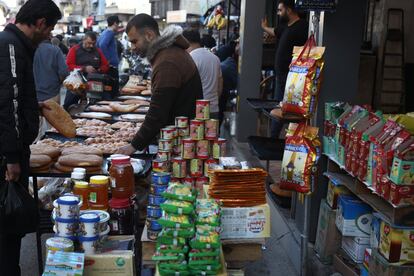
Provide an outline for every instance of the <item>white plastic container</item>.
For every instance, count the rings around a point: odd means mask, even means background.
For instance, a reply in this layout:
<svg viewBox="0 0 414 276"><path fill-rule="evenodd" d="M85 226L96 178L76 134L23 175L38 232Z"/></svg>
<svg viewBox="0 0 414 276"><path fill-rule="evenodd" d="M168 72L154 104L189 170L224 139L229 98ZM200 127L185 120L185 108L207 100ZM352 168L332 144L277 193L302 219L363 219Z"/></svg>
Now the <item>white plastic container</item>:
<svg viewBox="0 0 414 276"><path fill-rule="evenodd" d="M78 218L79 214L79 207L80 201L78 197L72 194L68 194L60 197L56 200L56 207L54 201L54 205L56 209L56 217L58 217L64 219L73 219Z"/></svg>
<svg viewBox="0 0 414 276"><path fill-rule="evenodd" d="M57 217L55 221L56 231L55 231L58 236L63 237L71 237L75 236L78 229L78 223L76 219L66 219L58 217Z"/></svg>
<svg viewBox="0 0 414 276"><path fill-rule="evenodd" d="M99 237L97 236L93 237L79 237L79 241L81 246L82 251L87 255L95 254L97 250Z"/></svg>
<svg viewBox="0 0 414 276"><path fill-rule="evenodd" d="M83 237L89 237L87 238L99 236L100 231L99 226L99 222L100 218L99 218L98 214L90 212L91 213L85 213L79 216L79 235Z"/></svg>
<svg viewBox="0 0 414 276"><path fill-rule="evenodd" d="M99 234L99 242L101 243L105 242L108 238L108 236L110 231L110 227L111 226L107 225L107 229Z"/></svg>
<svg viewBox="0 0 414 276"><path fill-rule="evenodd" d="M101 233L106 231L108 226L108 224L110 217L109 213L105 211L101 210L96 210L90 211L92 210L88 210L86 211L82 211L80 212L81 216L83 214L91 213L96 214L100 217L99 224L99 232Z"/></svg>
<svg viewBox="0 0 414 276"><path fill-rule="evenodd" d="M54 251L73 252L74 250L74 242L71 240L67 238L59 237L53 237L46 240L46 247L47 251L51 250Z"/></svg>

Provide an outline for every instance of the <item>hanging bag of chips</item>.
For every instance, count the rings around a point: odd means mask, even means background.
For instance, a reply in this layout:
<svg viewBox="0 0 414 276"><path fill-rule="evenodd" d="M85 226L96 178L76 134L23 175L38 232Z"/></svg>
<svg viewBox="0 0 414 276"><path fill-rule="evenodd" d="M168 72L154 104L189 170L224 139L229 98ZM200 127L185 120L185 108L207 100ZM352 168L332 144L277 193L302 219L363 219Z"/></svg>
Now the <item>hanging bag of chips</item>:
<svg viewBox="0 0 414 276"><path fill-rule="evenodd" d="M296 114L309 118L316 110L318 96L320 88L324 63L323 56L326 47L317 47L313 33L303 47L294 47L292 62L290 66L285 88L283 101L282 102L282 112Z"/></svg>
<svg viewBox="0 0 414 276"><path fill-rule="evenodd" d="M318 128L307 126L303 124L297 124L291 123L287 132L281 171L281 179L280 188L283 189L296 191L300 193L307 193L311 191L316 176L317 162L320 155L320 142L318 138Z"/></svg>

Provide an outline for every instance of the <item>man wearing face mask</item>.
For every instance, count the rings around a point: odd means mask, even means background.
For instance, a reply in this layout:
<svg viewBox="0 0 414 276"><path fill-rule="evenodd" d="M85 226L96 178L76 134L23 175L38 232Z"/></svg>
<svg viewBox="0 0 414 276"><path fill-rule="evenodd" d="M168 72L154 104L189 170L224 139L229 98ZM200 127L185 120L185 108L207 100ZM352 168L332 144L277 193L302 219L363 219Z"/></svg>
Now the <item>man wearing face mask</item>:
<svg viewBox="0 0 414 276"><path fill-rule="evenodd" d="M300 17L298 13L295 9L295 0L280 0L278 4L278 14L280 23L277 29L269 27L266 19L262 20L262 27L265 32L272 36L276 36L276 51L275 72L276 76L275 93L275 100L279 101L283 100L284 91L290 63L291 63L293 50L294 46L301 46L305 44L308 36L308 22ZM279 134L283 125L278 122L274 122L272 126L271 133L271 137L277 137Z"/></svg>
<svg viewBox="0 0 414 276"><path fill-rule="evenodd" d="M195 117L195 104L197 99L201 99L203 95L201 80L196 66L190 55L185 51L189 46L188 42L182 35L182 29L174 25L167 27L161 35L160 34L157 22L150 16L145 14L139 14L132 18L128 24L126 30L133 50L139 53L142 57L146 57L151 64L152 70L152 94L150 107L143 124L135 136L131 144L119 149L118 153L130 155L137 150L142 150L149 145L152 140L156 137L162 127L173 124L176 116L185 116L191 119Z"/></svg>
<svg viewBox="0 0 414 276"><path fill-rule="evenodd" d="M39 127L39 104L37 99L32 65L35 51L38 44L49 37L56 23L62 16L60 10L52 0L28 0L20 9L16 16L15 24L8 24L0 35L0 159L1 163L0 170L0 187L8 182L12 185L21 185L27 189L29 180L30 161L30 146L36 138ZM10 276L20 275L20 269L19 265L21 238L31 230L27 229L20 229L12 224L0 222L0 274Z"/></svg>
<svg viewBox="0 0 414 276"><path fill-rule="evenodd" d="M107 73L109 70L109 63L100 49L96 47L97 37L96 33L92 32L86 32L81 43L72 47L69 51L66 61L68 67L71 72L76 69L80 69L84 74L87 78L87 74L94 73ZM64 104L64 107L67 111L71 105L78 103L80 97L74 94L69 91L67 91Z"/></svg>

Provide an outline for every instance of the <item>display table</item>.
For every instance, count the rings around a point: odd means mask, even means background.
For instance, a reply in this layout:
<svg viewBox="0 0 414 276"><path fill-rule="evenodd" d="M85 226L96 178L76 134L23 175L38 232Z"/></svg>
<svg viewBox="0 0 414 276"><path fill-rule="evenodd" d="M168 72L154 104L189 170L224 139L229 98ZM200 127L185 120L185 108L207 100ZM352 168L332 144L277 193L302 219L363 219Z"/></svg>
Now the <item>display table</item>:
<svg viewBox="0 0 414 276"><path fill-rule="evenodd" d="M232 269L240 269L245 267L249 262L253 262L262 259L262 247L265 243L265 239L242 239L240 240L222 240L222 245L224 256L225 263L227 264L227 268ZM142 248L142 257L141 264L144 268L149 269L156 269L155 261L152 260L152 257L155 252L155 247L156 243L148 239L147 234L147 230L146 225L141 236Z"/></svg>

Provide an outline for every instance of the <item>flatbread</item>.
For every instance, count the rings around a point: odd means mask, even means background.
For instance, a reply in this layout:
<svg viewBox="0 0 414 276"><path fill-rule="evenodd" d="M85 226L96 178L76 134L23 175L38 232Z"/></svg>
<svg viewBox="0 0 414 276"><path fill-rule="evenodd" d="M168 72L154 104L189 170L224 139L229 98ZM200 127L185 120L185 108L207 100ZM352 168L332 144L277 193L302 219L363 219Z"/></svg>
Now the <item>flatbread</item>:
<svg viewBox="0 0 414 276"><path fill-rule="evenodd" d="M100 150L93 147L87 146L74 146L76 147L67 148L62 150L62 156L74 154L80 154L93 155L102 156L103 154L104 153Z"/></svg>
<svg viewBox="0 0 414 276"><path fill-rule="evenodd" d="M59 104L52 100L48 100L43 103L48 108L42 108L42 112L47 121L60 133L66 137L72 138L76 136L76 126L71 117L70 114L65 111Z"/></svg>
<svg viewBox="0 0 414 276"><path fill-rule="evenodd" d="M121 104L113 103L108 106L110 107L116 112L120 112L125 113L132 112L138 108L140 106L136 104Z"/></svg>
<svg viewBox="0 0 414 276"><path fill-rule="evenodd" d="M39 168L44 167L50 164L51 164L52 160L48 155L32 154L30 157L30 167L33 168Z"/></svg>
<svg viewBox="0 0 414 276"><path fill-rule="evenodd" d="M124 114L126 115L121 115L120 118L121 120L134 121L144 121L146 115L140 114Z"/></svg>
<svg viewBox="0 0 414 276"><path fill-rule="evenodd" d="M61 172L68 173L72 172L75 167L67 166L65 166L59 163L55 163L54 166L54 168ZM101 166L96 166L98 167L83 167L85 168L87 173L94 173L101 172L102 170Z"/></svg>
<svg viewBox="0 0 414 276"><path fill-rule="evenodd" d="M98 167L102 166L103 161L102 157L96 155L80 154L71 154L69 155L61 156L58 161L61 165L71 167Z"/></svg>
<svg viewBox="0 0 414 276"><path fill-rule="evenodd" d="M88 110L95 112L112 112L114 111L113 108L112 108L108 105L92 105L88 107Z"/></svg>
<svg viewBox="0 0 414 276"><path fill-rule="evenodd" d="M59 148L43 144L34 144L30 146L30 150L32 155L46 155L50 157L51 159L55 159L59 157L61 153L60 149Z"/></svg>
<svg viewBox="0 0 414 276"><path fill-rule="evenodd" d="M75 116L86 118L97 119L110 119L113 117L110 114L101 112L81 112L83 113L79 113Z"/></svg>

